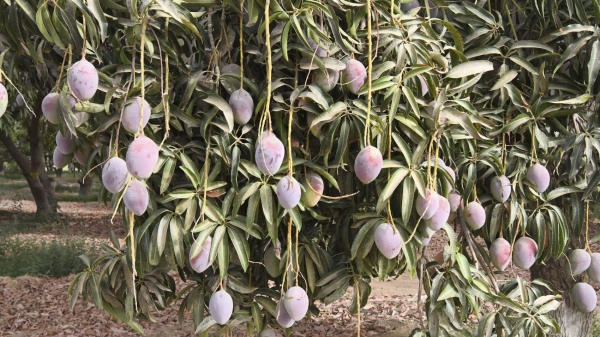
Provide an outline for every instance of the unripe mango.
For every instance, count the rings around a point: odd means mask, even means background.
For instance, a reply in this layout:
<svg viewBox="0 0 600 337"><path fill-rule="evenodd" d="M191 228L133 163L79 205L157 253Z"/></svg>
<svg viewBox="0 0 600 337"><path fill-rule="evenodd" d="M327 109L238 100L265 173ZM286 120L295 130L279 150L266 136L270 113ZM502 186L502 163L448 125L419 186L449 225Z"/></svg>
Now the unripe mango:
<svg viewBox="0 0 600 337"><path fill-rule="evenodd" d="M465 220L467 224L471 229L475 230L481 228L485 224L486 218L486 214L484 209L477 201L471 201L465 208L464 214Z"/></svg>
<svg viewBox="0 0 600 337"><path fill-rule="evenodd" d="M210 267L209 260L209 255L212 244L212 237L208 236L206 239L199 253L195 256L190 256L190 264L192 269L198 273L202 273L203 272Z"/></svg>
<svg viewBox="0 0 600 337"><path fill-rule="evenodd" d="M600 253L592 253L591 256L591 262L589 267L586 272L588 277L593 281L596 282L600 282Z"/></svg>
<svg viewBox="0 0 600 337"><path fill-rule="evenodd" d="M303 183L304 188L304 192L302 194L302 199L306 207L314 207L319 201L324 190L324 183L321 177L317 174L313 172L307 173L307 175Z"/></svg>
<svg viewBox="0 0 600 337"><path fill-rule="evenodd" d="M527 177L533 184L533 189L540 193L544 192L549 186L550 182L550 175L548 171L545 167L538 163L530 167L527 172Z"/></svg>
<svg viewBox="0 0 600 337"><path fill-rule="evenodd" d="M459 206L462 199L462 198L459 194L454 191L450 193L448 198L449 200L451 212L456 212Z"/></svg>
<svg viewBox="0 0 600 337"><path fill-rule="evenodd" d="M18 94L17 98L16 99L17 106L21 108L25 106L25 102L24 98L22 94Z"/></svg>
<svg viewBox="0 0 600 337"><path fill-rule="evenodd" d="M433 217L437 210L439 206L439 197L438 193L429 189L426 189L426 196L424 199L419 193L416 199L416 209L418 214L424 219L429 219Z"/></svg>
<svg viewBox="0 0 600 337"><path fill-rule="evenodd" d="M258 168L265 175L273 175L280 169L285 153L283 143L276 137L274 133L265 130L262 134L256 144L255 155L255 161Z"/></svg>
<svg viewBox="0 0 600 337"><path fill-rule="evenodd" d="M565 264L565 272L569 275L575 276L580 274L586 271L590 267L591 261L591 256L586 250L582 249L575 249L568 254L566 263Z"/></svg>
<svg viewBox="0 0 600 337"><path fill-rule="evenodd" d="M53 158L53 164L55 168L60 169L70 164L73 158L72 154L70 154L66 155L59 151L58 147L54 149Z"/></svg>
<svg viewBox="0 0 600 337"><path fill-rule="evenodd" d="M120 192L124 187L127 181L128 175L129 175L125 161L118 157L113 157L103 166L102 173L102 182L105 188L110 192L114 194Z"/></svg>
<svg viewBox="0 0 600 337"><path fill-rule="evenodd" d="M513 263L518 267L522 269L529 269L535 262L538 249L537 243L532 239L528 237L520 237L515 243L513 249Z"/></svg>
<svg viewBox="0 0 600 337"><path fill-rule="evenodd" d="M304 289L298 286L290 287L286 292L283 300L285 308L290 317L295 321L303 319L307 312L309 307L309 299L307 294Z"/></svg>
<svg viewBox="0 0 600 337"><path fill-rule="evenodd" d="M327 50L323 49L311 38L306 39L308 40L310 46L313 50L314 52L316 49L316 55L320 57L326 57L327 55Z"/></svg>
<svg viewBox="0 0 600 337"><path fill-rule="evenodd" d="M435 231L441 229L447 221L449 217L450 213L450 204L448 200L442 196L438 194L438 205L437 209L431 218L424 220L425 224L430 228Z"/></svg>
<svg viewBox="0 0 600 337"><path fill-rule="evenodd" d="M327 69L327 73L321 70L316 70L313 75L313 81L321 88L326 92L331 91L337 84L339 80L340 74L339 70Z"/></svg>
<svg viewBox="0 0 600 337"><path fill-rule="evenodd" d="M231 296L225 290L221 290L214 293L211 297L209 303L209 312L211 316L217 323L222 325L226 323L231 317L233 312L233 301Z"/></svg>
<svg viewBox="0 0 600 337"><path fill-rule="evenodd" d="M418 0L414 0L410 2L401 3L401 8L403 12L407 12L420 6L420 5Z"/></svg>
<svg viewBox="0 0 600 337"><path fill-rule="evenodd" d="M351 93L356 94L360 91L360 89L364 84L367 78L367 71L364 65L360 62L354 59L349 59L345 62L347 67L342 71L342 82L348 89Z"/></svg>
<svg viewBox="0 0 600 337"><path fill-rule="evenodd" d="M374 236L374 240L377 247L380 252L388 259L392 259L398 256L402 247L402 240L398 231L395 231L391 224L387 223L382 223L376 228Z"/></svg>
<svg viewBox="0 0 600 337"><path fill-rule="evenodd" d="M294 208L299 202L301 198L301 189L300 185L295 178L294 178L287 175L278 182L276 192L279 202L283 208L288 209Z"/></svg>
<svg viewBox="0 0 600 337"><path fill-rule="evenodd" d="M125 129L131 133L135 133L145 128L149 120L151 113L151 108L147 101L142 99L141 97L136 97L133 101L129 103L124 107L123 114L122 124ZM140 126L140 119L141 121L141 129ZM143 113L142 110L142 105L143 107Z"/></svg>
<svg viewBox="0 0 600 337"><path fill-rule="evenodd" d="M229 99L229 104L232 110L235 122L241 125L244 125L249 122L253 114L254 107L254 103L251 95L246 90L242 89L238 89L232 93Z"/></svg>
<svg viewBox="0 0 600 337"><path fill-rule="evenodd" d="M512 189L510 180L506 176L502 175L503 176L497 176L491 179L490 189L493 196L496 200L503 203L509 199Z"/></svg>
<svg viewBox="0 0 600 337"><path fill-rule="evenodd" d="M159 153L159 149L153 140L145 136L141 135L132 142L129 147L126 154L126 162L128 170L135 178L142 179L146 179L150 177L158 160Z"/></svg>
<svg viewBox="0 0 600 337"><path fill-rule="evenodd" d="M59 96L57 93L51 93L46 95L42 101L42 111L44 115L49 122L53 124L57 124L60 122L60 118L58 114L57 107Z"/></svg>
<svg viewBox="0 0 600 337"><path fill-rule="evenodd" d="M277 335L274 330L268 328L264 328L259 335L259 337L277 337Z"/></svg>
<svg viewBox="0 0 600 337"><path fill-rule="evenodd" d="M502 238L497 238L491 245L489 251L491 260L494 266L500 271L504 271L510 262L511 248L510 243L506 240Z"/></svg>
<svg viewBox="0 0 600 337"><path fill-rule="evenodd" d="M83 166L86 166L90 153L88 149L82 150L78 150L80 149L73 151L73 155L76 161Z"/></svg>
<svg viewBox="0 0 600 337"><path fill-rule="evenodd" d="M91 63L84 59L82 59L74 64L69 71L68 76L68 83L74 96L80 100L85 101L91 99L97 91L99 79L97 70Z"/></svg>
<svg viewBox="0 0 600 337"><path fill-rule="evenodd" d="M277 303L276 310L276 321L284 328L288 328L292 326L295 322L291 317L287 311L284 304L283 305L284 300L282 299Z"/></svg>
<svg viewBox="0 0 600 337"><path fill-rule="evenodd" d="M76 141L74 136L68 131L66 131L66 136L63 136L62 132L58 131L55 138L57 147L58 148L60 152L66 155L71 154L75 151L76 147Z"/></svg>
<svg viewBox="0 0 600 337"><path fill-rule="evenodd" d="M229 74L240 75L241 73L241 68L239 65L235 64L228 64L224 66L220 69L221 74Z"/></svg>
<svg viewBox="0 0 600 337"><path fill-rule="evenodd" d="M580 311L584 313L589 313L593 311L597 305L597 295L593 287L586 283L581 282L574 285L571 291L571 299L576 308Z"/></svg>
<svg viewBox="0 0 600 337"><path fill-rule="evenodd" d="M265 268L270 276L274 278L275 278L281 275L281 271L279 267L280 263L280 259L277 256L273 247L269 247L265 252L264 257L264 262Z"/></svg>
<svg viewBox="0 0 600 337"><path fill-rule="evenodd" d="M145 213L149 202L149 195L146 187L143 183L138 180L133 179L129 184L123 196L123 200L124 204L130 211L139 216Z"/></svg>
<svg viewBox="0 0 600 337"><path fill-rule="evenodd" d="M363 184L367 184L375 180L381 171L383 163L382 153L375 147L369 145L360 151L355 160L354 170L357 177Z"/></svg>

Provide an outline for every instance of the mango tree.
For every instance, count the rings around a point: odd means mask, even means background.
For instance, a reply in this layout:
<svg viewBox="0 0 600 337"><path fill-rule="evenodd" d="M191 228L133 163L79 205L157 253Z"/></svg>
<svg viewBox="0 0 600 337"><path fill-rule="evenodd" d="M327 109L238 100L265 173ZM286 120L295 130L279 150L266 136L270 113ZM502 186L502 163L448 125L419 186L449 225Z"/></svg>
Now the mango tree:
<svg viewBox="0 0 600 337"><path fill-rule="evenodd" d="M104 256L92 261L83 257L89 269L76 276L70 288L72 307L80 295L91 298L96 306L141 332L139 321L177 301L181 312L191 311L197 335L240 329L266 336L271 328L292 330L295 322L319 314L315 302L333 303L351 288L353 301L348 309L354 315L368 302L371 278L384 279L405 273L418 277L424 288L427 325L413 331L414 336L464 335L533 336L555 333L567 336L588 334L596 296L588 281L599 281L598 255L589 255L589 206L597 196L600 148L596 109L600 63L597 25L600 8L595 0L459 2L365 0L181 1L61 0L43 3L25 0L1 3L0 12L10 14L5 24L21 43L8 49L7 54L37 53L36 65L48 58L59 58L55 94L61 131L73 134L78 151L89 150L88 169L101 165L106 198L121 215L128 234L123 248L114 234ZM427 261L424 254L431 235L441 229L450 238L439 261ZM497 278L512 262L514 267L532 270L533 280ZM478 315L478 327L468 330L468 317ZM72 110L92 113L83 123ZM175 275L188 283L184 289L176 289Z"/></svg>

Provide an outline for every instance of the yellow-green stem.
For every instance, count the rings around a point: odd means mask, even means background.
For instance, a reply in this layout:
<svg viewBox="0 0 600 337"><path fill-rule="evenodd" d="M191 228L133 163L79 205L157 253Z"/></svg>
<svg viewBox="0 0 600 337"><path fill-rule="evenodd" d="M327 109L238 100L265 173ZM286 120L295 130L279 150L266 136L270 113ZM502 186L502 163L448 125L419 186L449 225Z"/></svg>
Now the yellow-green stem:
<svg viewBox="0 0 600 337"><path fill-rule="evenodd" d="M239 45L240 63L240 89L243 89L244 68L243 57L243 31L244 23L243 25L244 9L244 0L241 0L240 5L240 13L239 17L240 21L239 35L239 39L240 47Z"/></svg>
<svg viewBox="0 0 600 337"><path fill-rule="evenodd" d="M145 99L145 57L144 53L145 47L145 40L146 36L145 34L147 21L143 18L142 25L141 34L140 55L141 77L141 99L140 108L141 110L140 115L140 119L138 129L138 134L144 135L143 125L144 109L144 105L143 103Z"/></svg>
<svg viewBox="0 0 600 337"><path fill-rule="evenodd" d="M371 4L371 0L366 0L367 18L367 28L368 50L367 56L368 58L367 83L368 87L367 94L367 113L365 127L365 146L370 146L370 120L372 93L372 42L372 37L371 39L372 31Z"/></svg>

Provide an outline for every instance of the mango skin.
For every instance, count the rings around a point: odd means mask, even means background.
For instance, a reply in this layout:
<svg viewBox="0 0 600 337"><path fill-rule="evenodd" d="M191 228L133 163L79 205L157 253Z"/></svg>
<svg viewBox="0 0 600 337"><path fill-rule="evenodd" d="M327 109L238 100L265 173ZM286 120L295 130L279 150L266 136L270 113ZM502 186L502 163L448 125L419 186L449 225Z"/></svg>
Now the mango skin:
<svg viewBox="0 0 600 337"><path fill-rule="evenodd" d="M544 192L549 186L550 182L550 175L547 169L542 165L538 163L530 167L527 172L527 177L533 184L533 189L540 193Z"/></svg>
<svg viewBox="0 0 600 337"><path fill-rule="evenodd" d="M5 87L1 82L0 85L0 118L6 112L8 105L8 93ZM17 103L19 103L19 102L18 95L17 99ZM20 106L22 105L17 104Z"/></svg>
<svg viewBox="0 0 600 337"><path fill-rule="evenodd" d="M465 208L464 214L465 220L467 224L471 229L475 230L481 228L485 224L486 218L486 214L484 209L477 201L471 201Z"/></svg>
<svg viewBox="0 0 600 337"><path fill-rule="evenodd" d="M518 267L522 269L528 269L535 263L536 259L536 255L538 250L538 246L536 242L532 239L528 237L520 237L515 243L513 249L513 263Z"/></svg>
<svg viewBox="0 0 600 337"><path fill-rule="evenodd" d="M149 196L148 191L144 183L134 179L129 184L123 196L123 200L124 204L130 211L139 216L143 215L146 211L149 201Z"/></svg>
<svg viewBox="0 0 600 337"><path fill-rule="evenodd" d="M391 224L387 223L382 223L376 228L374 236L375 243L379 251L388 259L392 259L398 256L401 250L402 246L402 240L400 236L398 231L395 231Z"/></svg>
<svg viewBox="0 0 600 337"><path fill-rule="evenodd" d="M591 262L589 267L586 272L588 277L593 281L595 282L599 282L600 284L600 253L592 253L591 256Z"/></svg>
<svg viewBox="0 0 600 337"><path fill-rule="evenodd" d="M309 172L303 182L304 191L302 194L302 199L306 207L312 207L316 206L319 201L324 190L324 183L322 178L317 174L313 172Z"/></svg>
<svg viewBox="0 0 600 337"><path fill-rule="evenodd" d="M591 256L586 250L582 249L575 249L568 254L567 259L565 263L565 272L569 275L575 276L580 274L586 271L590 267L591 261Z"/></svg>
<svg viewBox="0 0 600 337"><path fill-rule="evenodd" d="M95 94L98 88L99 78L97 70L89 61L83 59L73 64L68 73L68 83L74 96L79 100L86 101L92 98Z"/></svg>
<svg viewBox="0 0 600 337"><path fill-rule="evenodd" d="M55 168L60 169L64 168L66 166L71 162L73 158L73 154L68 154L66 155L59 151L58 147L54 149L53 158L53 164Z"/></svg>
<svg viewBox="0 0 600 337"><path fill-rule="evenodd" d="M146 179L150 177L158 160L159 152L159 148L153 140L145 136L138 136L129 146L126 155L126 161L127 167L131 175L138 179Z"/></svg>
<svg viewBox="0 0 600 337"><path fill-rule="evenodd" d="M283 299L284 305L287 312L292 319L296 321L303 319L307 312L309 307L309 299L307 294L304 289L298 286L294 286L287 290Z"/></svg>
<svg viewBox="0 0 600 337"><path fill-rule="evenodd" d="M291 209L295 207L299 202L301 198L301 188L299 182L294 178L287 175L278 182L276 190L277 197L280 204L283 208L287 209Z"/></svg>
<svg viewBox="0 0 600 337"><path fill-rule="evenodd" d="M249 92L243 89L238 89L231 94L229 100L229 104L232 110L235 122L240 125L244 125L249 122L252 117L254 108L254 103L252 97Z"/></svg>
<svg viewBox="0 0 600 337"><path fill-rule="evenodd" d="M511 249L510 243L506 240L502 238L497 238L491 245L489 249L490 258L495 267L500 271L504 271L510 263Z"/></svg>
<svg viewBox="0 0 600 337"><path fill-rule="evenodd" d="M448 200L442 196L438 194L438 207L436 211L433 216L429 219L424 219L425 223L430 228L435 231L441 229L447 221L449 217L450 213L450 204Z"/></svg>
<svg viewBox="0 0 600 337"><path fill-rule="evenodd" d="M357 177L363 184L367 184L375 180L381 171L383 163L383 158L381 152L376 148L370 145L359 152L355 160L354 170Z"/></svg>
<svg viewBox="0 0 600 337"><path fill-rule="evenodd" d="M351 93L356 94L360 91L360 88L364 85L367 78L367 71L364 65L360 62L354 59L350 59L345 62L347 67L342 71L342 82Z"/></svg>
<svg viewBox="0 0 600 337"><path fill-rule="evenodd" d="M102 182L105 188L110 192L114 194L119 192L123 189L126 184L129 173L127 169L126 162L122 159L118 157L113 157L104 164L102 171Z"/></svg>
<svg viewBox="0 0 600 337"><path fill-rule="evenodd" d="M581 282L574 285L570 293L572 302L578 310L584 313L589 313L593 311L597 305L597 295L593 287L586 283Z"/></svg>
<svg viewBox="0 0 600 337"><path fill-rule="evenodd" d="M217 323L222 325L226 323L230 319L233 312L233 301L231 296L225 290L221 290L214 293L211 297L209 303L209 312L211 316Z"/></svg>
<svg viewBox="0 0 600 337"><path fill-rule="evenodd" d="M283 299L282 299L277 303L276 310L276 321L284 328L288 328L292 326L295 322L295 320L291 318L285 307Z"/></svg>
<svg viewBox="0 0 600 337"><path fill-rule="evenodd" d="M419 194L416 199L416 211L422 218L426 220L432 218L439 206L439 195L434 191L427 189L426 192L426 197L424 198Z"/></svg>
<svg viewBox="0 0 600 337"><path fill-rule="evenodd" d="M512 189L511 182L506 176L502 175L503 176L497 176L491 179L490 189L493 196L497 201L503 203L507 201L510 197Z"/></svg>
<svg viewBox="0 0 600 337"><path fill-rule="evenodd" d="M128 131L132 133L137 133L139 128L140 130L145 128L150 118L151 114L151 108L148 102L140 97L136 97L135 100L125 106L123 113L122 126ZM143 114L142 111L142 105L143 107ZM140 118L141 120L141 127L140 124Z"/></svg>
<svg viewBox="0 0 600 337"><path fill-rule="evenodd" d="M280 168L285 154L285 150L283 144L274 133L267 131L262 133L261 137L257 142L255 146L255 162L259 170L266 175L274 175Z"/></svg>

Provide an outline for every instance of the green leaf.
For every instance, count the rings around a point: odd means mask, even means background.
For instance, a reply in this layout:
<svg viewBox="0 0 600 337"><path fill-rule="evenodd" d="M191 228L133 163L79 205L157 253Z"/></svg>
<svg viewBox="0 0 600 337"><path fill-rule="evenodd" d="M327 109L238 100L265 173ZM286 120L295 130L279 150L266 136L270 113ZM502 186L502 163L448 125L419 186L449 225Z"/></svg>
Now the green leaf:
<svg viewBox="0 0 600 337"><path fill-rule="evenodd" d="M590 53L590 58L588 64L588 83L587 87L589 93L593 92L593 88L600 69L600 41L595 41L592 46Z"/></svg>
<svg viewBox="0 0 600 337"><path fill-rule="evenodd" d="M550 102L556 104L560 104L575 105L584 104L588 101L594 97L587 93L586 93L577 97L570 99L558 101L552 101Z"/></svg>
<svg viewBox="0 0 600 337"><path fill-rule="evenodd" d="M250 253L250 248L245 234L238 229L233 228L229 227L228 230L229 236L235 249L243 270L245 273L249 265Z"/></svg>
<svg viewBox="0 0 600 337"><path fill-rule="evenodd" d="M452 68L446 75L446 77L451 78L461 78L473 75L475 75L494 70L493 63L489 61L479 60L477 61L469 61L461 64Z"/></svg>
<svg viewBox="0 0 600 337"><path fill-rule="evenodd" d="M470 283L473 281L469 263L466 257L462 254L458 253L456 256L456 260L459 266L460 271L462 276Z"/></svg>
<svg viewBox="0 0 600 337"><path fill-rule="evenodd" d="M224 115L228 127L228 131L231 132L233 131L234 123L233 113L228 103L222 98L218 96L214 95L210 95L210 96L204 99L204 101L217 107Z"/></svg>
<svg viewBox="0 0 600 337"><path fill-rule="evenodd" d="M500 78L494 85L490 90L497 90L501 88L506 84L510 83L518 74L519 73L515 70L510 69L512 70L507 71L504 75L503 74Z"/></svg>
<svg viewBox="0 0 600 337"><path fill-rule="evenodd" d="M513 131L526 123L530 122L531 118L528 114L523 113L518 116L512 119L501 128L497 130L490 133L491 136L495 136L499 134L512 132Z"/></svg>
<svg viewBox="0 0 600 337"><path fill-rule="evenodd" d="M268 185L263 185L260 189L260 195L263 214L267 223L272 224L274 223L274 213L275 207L274 200L272 194L272 188Z"/></svg>
<svg viewBox="0 0 600 337"><path fill-rule="evenodd" d="M541 49L545 50L549 52L553 52L554 51L552 47L543 43L537 41L531 40L521 40L516 42L511 45L510 49Z"/></svg>
<svg viewBox="0 0 600 337"><path fill-rule="evenodd" d="M409 170L405 168L399 168L392 174L386 185L380 194L378 200L376 209L377 213L380 213L386 205L386 203L396 189L404 179L409 172Z"/></svg>
<svg viewBox="0 0 600 337"><path fill-rule="evenodd" d="M169 225L172 245L175 257L178 265L183 268L186 262L185 255L186 257L185 250L183 239L183 230L180 218L176 216L172 217Z"/></svg>

